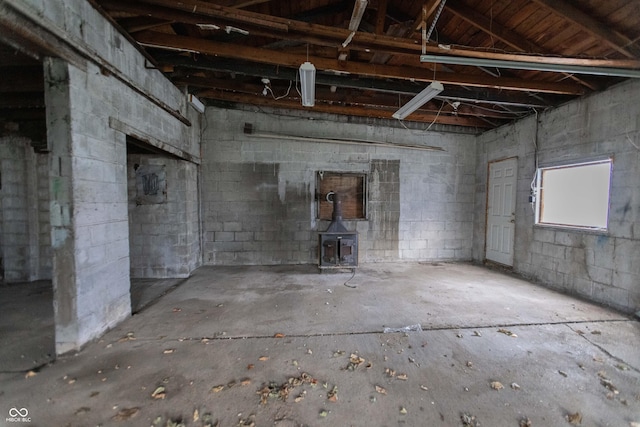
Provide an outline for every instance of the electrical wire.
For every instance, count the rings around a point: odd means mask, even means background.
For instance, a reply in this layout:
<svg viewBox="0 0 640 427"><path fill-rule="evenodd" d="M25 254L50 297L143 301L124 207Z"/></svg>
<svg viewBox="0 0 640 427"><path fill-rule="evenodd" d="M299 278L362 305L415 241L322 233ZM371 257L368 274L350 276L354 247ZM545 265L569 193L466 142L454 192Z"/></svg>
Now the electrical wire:
<svg viewBox="0 0 640 427"><path fill-rule="evenodd" d="M442 110L446 103L446 102L443 101L441 106L436 116L432 122L430 123L428 127L418 132L426 132L430 130L430 129L437 120ZM413 134L417 135L420 133L415 133L404 124L403 120L399 119L398 118L399 123L407 130L408 130Z"/></svg>
<svg viewBox="0 0 640 427"><path fill-rule="evenodd" d="M290 79L289 84L289 86L287 91L284 95L277 97L276 96L271 88L267 85L265 85L265 89L269 92L270 92L274 100L279 100L284 98L288 96L292 87L292 82Z"/></svg>
<svg viewBox="0 0 640 427"><path fill-rule="evenodd" d="M345 282L342 284L345 286L353 289L357 288L357 285L350 285L348 284L354 277L357 269L353 268L353 272L351 277Z"/></svg>

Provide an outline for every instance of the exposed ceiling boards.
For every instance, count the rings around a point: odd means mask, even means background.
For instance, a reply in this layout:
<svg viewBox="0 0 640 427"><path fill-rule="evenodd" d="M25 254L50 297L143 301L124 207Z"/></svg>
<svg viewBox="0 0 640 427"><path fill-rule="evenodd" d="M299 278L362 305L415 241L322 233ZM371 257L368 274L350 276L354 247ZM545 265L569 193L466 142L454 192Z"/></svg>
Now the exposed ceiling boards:
<svg viewBox="0 0 640 427"><path fill-rule="evenodd" d="M210 105L286 108L342 115L392 119L391 115L434 80L442 82L445 91L403 120L463 127L472 132L482 132L532 113L605 88L620 81L626 77L571 73L571 67L550 71L529 70L470 63L463 65L421 61L423 34L432 27L438 12L443 6L425 49L426 55L453 56L467 59L516 61L543 65L564 62L586 67L640 70L640 0L447 0L400 1L380 0L311 0L294 2L279 0L91 0L147 51L161 70L178 86L184 87ZM317 68L315 106L310 108L301 106L296 70L307 60ZM265 95L263 78L269 79L269 89Z"/></svg>

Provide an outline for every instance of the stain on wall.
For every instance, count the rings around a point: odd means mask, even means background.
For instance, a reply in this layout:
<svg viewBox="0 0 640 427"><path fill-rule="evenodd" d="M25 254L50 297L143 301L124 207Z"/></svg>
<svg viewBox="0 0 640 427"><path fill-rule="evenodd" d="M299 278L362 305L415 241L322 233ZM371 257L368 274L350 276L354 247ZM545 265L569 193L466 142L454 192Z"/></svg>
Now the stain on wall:
<svg viewBox="0 0 640 427"><path fill-rule="evenodd" d="M371 246L368 251L368 255L371 260L386 259L390 255L387 251L395 252L393 256L397 257L399 238L400 206L400 160L372 160L370 165L369 186L369 223L367 235L367 240L371 241Z"/></svg>

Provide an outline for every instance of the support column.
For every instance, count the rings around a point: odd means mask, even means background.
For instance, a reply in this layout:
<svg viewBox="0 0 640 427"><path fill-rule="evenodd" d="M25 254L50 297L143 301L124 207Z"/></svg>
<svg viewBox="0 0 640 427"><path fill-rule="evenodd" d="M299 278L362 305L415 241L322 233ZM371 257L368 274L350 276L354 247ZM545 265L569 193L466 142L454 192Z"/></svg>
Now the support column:
<svg viewBox="0 0 640 427"><path fill-rule="evenodd" d="M126 177L126 147L124 141L115 137L108 129L109 105L102 102L112 81L95 70L84 72L60 59L45 59L45 100L47 108L47 136L50 152L50 194L51 242L53 257L54 310L56 334L56 353L61 354L80 349L84 344L97 337L130 315L130 293Z"/></svg>

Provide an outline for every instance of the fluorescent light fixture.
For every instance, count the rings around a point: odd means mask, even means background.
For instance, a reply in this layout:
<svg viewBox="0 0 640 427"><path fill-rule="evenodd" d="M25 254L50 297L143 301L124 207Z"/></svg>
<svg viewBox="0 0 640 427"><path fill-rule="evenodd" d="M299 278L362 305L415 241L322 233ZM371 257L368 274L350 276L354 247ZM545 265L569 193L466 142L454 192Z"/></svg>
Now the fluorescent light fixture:
<svg viewBox="0 0 640 427"><path fill-rule="evenodd" d="M356 32L360 24L368 3L368 0L356 0L353 11L349 26L349 30L352 32Z"/></svg>
<svg viewBox="0 0 640 427"><path fill-rule="evenodd" d="M445 64L503 68L564 73L623 77L632 78L640 78L640 70L635 69L596 67L577 65L564 65L533 62L490 59L466 57L443 55L433 55L427 54L420 57L420 62L438 63Z"/></svg>
<svg viewBox="0 0 640 427"><path fill-rule="evenodd" d="M313 107L315 104L315 83L316 69L314 65L307 61L300 66L299 71L301 85L301 89L302 105L306 107Z"/></svg>
<svg viewBox="0 0 640 427"><path fill-rule="evenodd" d="M392 117L401 120L405 118L429 101L435 97L444 90L442 83L435 81L428 86L392 115Z"/></svg>
<svg viewBox="0 0 640 427"><path fill-rule="evenodd" d="M205 105L194 95L189 93L188 98L188 99L190 103L198 112L203 113L204 113L205 109Z"/></svg>

